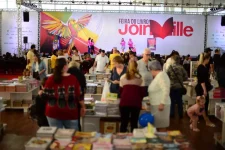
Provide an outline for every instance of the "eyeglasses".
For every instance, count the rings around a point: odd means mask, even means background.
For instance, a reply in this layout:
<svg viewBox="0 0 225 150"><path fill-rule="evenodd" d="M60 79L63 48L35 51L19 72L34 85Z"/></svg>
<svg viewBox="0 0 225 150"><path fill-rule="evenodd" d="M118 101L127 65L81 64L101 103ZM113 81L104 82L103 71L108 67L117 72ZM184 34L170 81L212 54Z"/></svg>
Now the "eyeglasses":
<svg viewBox="0 0 225 150"><path fill-rule="evenodd" d="M151 54L144 54L147 56L151 56Z"/></svg>

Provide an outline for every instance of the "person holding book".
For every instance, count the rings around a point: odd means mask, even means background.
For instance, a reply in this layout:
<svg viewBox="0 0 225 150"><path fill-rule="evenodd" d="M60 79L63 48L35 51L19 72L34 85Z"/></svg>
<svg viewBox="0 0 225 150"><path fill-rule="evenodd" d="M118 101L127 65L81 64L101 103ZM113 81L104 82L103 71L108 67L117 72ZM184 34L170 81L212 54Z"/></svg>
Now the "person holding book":
<svg viewBox="0 0 225 150"><path fill-rule="evenodd" d="M85 106L83 101L80 96L81 96L80 85L76 77L68 73L67 74L68 69L68 65L66 60L64 58L60 58L56 60L56 64L53 75L49 77L45 85L45 92L46 90L48 96L48 100L46 105L46 109L45 113L47 117L50 126L54 126L60 128L66 128L79 130L78 125L78 105L80 105L80 115L83 116L85 112Z"/></svg>

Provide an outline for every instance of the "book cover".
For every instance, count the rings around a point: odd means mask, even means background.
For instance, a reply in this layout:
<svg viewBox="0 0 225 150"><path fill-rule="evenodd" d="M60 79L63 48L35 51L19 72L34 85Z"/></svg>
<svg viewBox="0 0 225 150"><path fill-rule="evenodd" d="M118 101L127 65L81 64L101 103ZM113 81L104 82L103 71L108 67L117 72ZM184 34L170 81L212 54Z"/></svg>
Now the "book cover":
<svg viewBox="0 0 225 150"><path fill-rule="evenodd" d="M135 143L139 144L143 144L147 142L146 139L147 138L133 138L135 137L131 138L131 143L135 144Z"/></svg>
<svg viewBox="0 0 225 150"><path fill-rule="evenodd" d="M58 138L72 138L73 135L75 131L74 129L58 129L55 135L56 140Z"/></svg>
<svg viewBox="0 0 225 150"><path fill-rule="evenodd" d="M91 144L85 143L78 143L77 145L76 143L73 149L74 150L91 150Z"/></svg>
<svg viewBox="0 0 225 150"><path fill-rule="evenodd" d="M75 136L84 138L88 138L95 137L96 133L97 132L78 132L78 130L75 134Z"/></svg>
<svg viewBox="0 0 225 150"><path fill-rule="evenodd" d="M175 130L173 131L169 131L167 132L169 136L177 136L181 135L181 132L179 130Z"/></svg>
<svg viewBox="0 0 225 150"><path fill-rule="evenodd" d="M74 146L75 142L71 141L57 140L56 140L51 144L50 149L51 150L72 150Z"/></svg>
<svg viewBox="0 0 225 150"><path fill-rule="evenodd" d="M28 141L28 142L25 146L26 149L33 149L37 148L42 149L47 149L47 148L50 144L52 140L51 138L42 138L34 137L29 140L31 141Z"/></svg>
<svg viewBox="0 0 225 150"><path fill-rule="evenodd" d="M53 135L56 131L58 129L55 127L40 127L38 131L37 130L37 135L44 134L46 135L47 134Z"/></svg>
<svg viewBox="0 0 225 150"><path fill-rule="evenodd" d="M114 122L105 122L104 125L104 133L116 133L116 123Z"/></svg>

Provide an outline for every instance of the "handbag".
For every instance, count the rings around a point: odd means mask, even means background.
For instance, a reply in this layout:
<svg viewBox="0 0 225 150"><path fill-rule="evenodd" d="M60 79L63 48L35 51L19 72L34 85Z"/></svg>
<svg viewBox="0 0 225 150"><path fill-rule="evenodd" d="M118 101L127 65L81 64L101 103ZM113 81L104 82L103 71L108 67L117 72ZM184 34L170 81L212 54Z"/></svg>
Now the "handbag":
<svg viewBox="0 0 225 150"><path fill-rule="evenodd" d="M182 95L186 95L187 91L185 87L184 88L183 84L178 77L175 72L172 66L171 67L173 71L173 72L178 80L182 88L181 87L180 91Z"/></svg>
<svg viewBox="0 0 225 150"><path fill-rule="evenodd" d="M33 72L33 78L38 79L36 80L40 80L40 77L39 72Z"/></svg>

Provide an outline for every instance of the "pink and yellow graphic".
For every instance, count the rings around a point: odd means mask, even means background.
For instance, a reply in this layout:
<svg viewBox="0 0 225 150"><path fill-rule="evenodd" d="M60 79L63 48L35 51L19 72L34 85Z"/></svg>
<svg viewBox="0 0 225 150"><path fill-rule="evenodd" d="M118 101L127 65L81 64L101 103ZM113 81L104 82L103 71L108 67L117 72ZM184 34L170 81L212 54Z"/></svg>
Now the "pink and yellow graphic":
<svg viewBox="0 0 225 150"><path fill-rule="evenodd" d="M67 50L69 54L72 48L72 47L76 46L77 49L82 53L87 52L88 48L87 42L89 37L90 37L96 42L98 39L98 35L86 27L89 23L92 17L92 14L85 14L77 20L73 18L72 13L73 12L41 12L41 43L40 41L41 48L41 52L51 52L53 49L53 41L57 39L59 41L59 45L58 49L67 49ZM99 48L95 47L95 51Z"/></svg>

